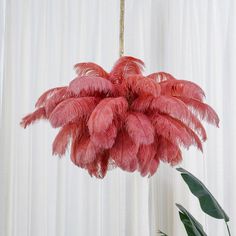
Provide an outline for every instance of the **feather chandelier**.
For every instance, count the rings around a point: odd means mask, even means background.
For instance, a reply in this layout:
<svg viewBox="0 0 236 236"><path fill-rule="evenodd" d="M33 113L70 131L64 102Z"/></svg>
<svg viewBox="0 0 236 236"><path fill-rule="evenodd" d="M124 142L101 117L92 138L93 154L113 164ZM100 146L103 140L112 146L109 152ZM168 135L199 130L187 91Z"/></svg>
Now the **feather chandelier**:
<svg viewBox="0 0 236 236"><path fill-rule="evenodd" d="M76 78L70 82L68 86L52 88L41 95L36 103L36 110L22 119L21 124L24 128L40 119L47 119L53 128L60 128L58 133L53 143L53 154L63 157L70 144L70 156L73 163L78 166L87 170L90 175L102 179L106 174L108 169L118 167L125 171L132 172L138 170L142 176L151 176L157 171L160 161L176 165L182 160L181 147L188 148L193 145L202 151L202 142L207 139L206 132L201 122L202 119L215 126L219 126L219 119L216 113L210 106L203 102L205 95L203 90L195 83L184 80L178 80L168 73L158 72L148 75L143 75L144 64L140 59L123 55L124 7L124 0L121 0L120 37L120 57L110 72L106 72L101 66L91 62L79 63L74 66L76 73Z"/></svg>

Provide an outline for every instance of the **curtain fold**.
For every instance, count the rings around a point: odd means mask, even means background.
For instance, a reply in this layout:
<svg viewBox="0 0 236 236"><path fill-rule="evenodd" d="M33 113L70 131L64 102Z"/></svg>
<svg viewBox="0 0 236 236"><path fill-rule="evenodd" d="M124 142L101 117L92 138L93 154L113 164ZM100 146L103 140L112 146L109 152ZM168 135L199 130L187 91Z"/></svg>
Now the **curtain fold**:
<svg viewBox="0 0 236 236"><path fill-rule="evenodd" d="M75 76L73 69L75 62L92 61L109 70L119 55L119 1L71 0L16 0L1 0L0 8L0 124L0 235L13 236L55 236L75 235L122 236L157 235L158 228L170 235L181 236L185 234L174 203L181 203L200 221L208 235L227 235L224 223L206 216L201 212L196 198L192 196L175 169L164 164L160 166L157 173L151 178L142 178L138 173L130 174L117 170L109 171L105 179L99 180L92 178L84 171L73 165L68 154L61 159L51 156L51 145L57 131L52 129L48 123L42 121L24 131L19 125L22 116L33 110L35 101L44 90L69 83ZM201 0L197 1L173 0L127 0L125 15L125 54L141 58L146 64L146 72L163 71L171 73L178 78L196 82L205 90L207 102L217 111L221 120L219 129L207 125L208 140L204 145L204 155L194 149L183 152L184 160L181 165L199 177L211 190L231 218L230 224L232 235L236 234L236 206L234 202L236 198L235 182L236 176L236 151L235 147L236 133L236 100L234 72L236 60L236 4L234 0Z"/></svg>

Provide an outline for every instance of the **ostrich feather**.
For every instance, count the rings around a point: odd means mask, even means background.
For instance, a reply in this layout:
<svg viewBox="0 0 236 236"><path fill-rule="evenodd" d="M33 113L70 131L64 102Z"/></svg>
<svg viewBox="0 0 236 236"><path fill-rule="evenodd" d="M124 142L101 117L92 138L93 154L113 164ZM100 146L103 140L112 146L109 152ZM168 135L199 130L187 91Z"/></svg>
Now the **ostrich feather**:
<svg viewBox="0 0 236 236"><path fill-rule="evenodd" d="M108 168L109 160L109 156L107 151L103 151L105 152L100 153L98 157L98 170L97 177L100 178L104 178L105 174L106 175Z"/></svg>
<svg viewBox="0 0 236 236"><path fill-rule="evenodd" d="M148 97L140 97L134 100L134 101L131 106L132 109L136 111L143 112L149 111L152 110L157 111L162 114L162 113L167 114L172 117L181 120L183 123L197 131L201 136L204 141L206 140L206 132L200 121L198 119L188 108L181 100L174 97L165 96L161 96L157 98L154 98L150 96L146 96Z"/></svg>
<svg viewBox="0 0 236 236"><path fill-rule="evenodd" d="M188 107L190 107L193 112L199 115L200 119L205 120L209 123L214 125L218 127L219 127L219 118L217 114L214 110L213 108L212 108L208 105L195 99L183 97L178 99L182 100Z"/></svg>
<svg viewBox="0 0 236 236"><path fill-rule="evenodd" d="M150 95L154 97L158 97L159 96L161 92L160 85L153 80L147 78L142 76L131 76L126 79L127 87L135 93L140 94L138 95L146 96Z"/></svg>
<svg viewBox="0 0 236 236"><path fill-rule="evenodd" d="M160 136L164 137L165 138L171 142L177 145L181 145L186 148L188 148L192 145L194 145L199 149L202 151L202 145L201 141L197 135L196 133L183 123L182 122L167 115L163 114L156 114L151 118L152 122L152 123L156 130L156 133Z"/></svg>
<svg viewBox="0 0 236 236"><path fill-rule="evenodd" d="M110 156L121 169L132 172L136 170L138 164L137 159L138 146L133 142L131 138L125 130L121 130L118 134L115 143L111 149L110 150Z"/></svg>
<svg viewBox="0 0 236 236"><path fill-rule="evenodd" d="M116 82L121 83L119 82L131 75L141 75L144 67L144 63L140 60L136 58L132 57L124 56L126 57L121 57L115 64L112 69L109 75L110 79L116 83Z"/></svg>
<svg viewBox="0 0 236 236"><path fill-rule="evenodd" d="M112 123L114 119L116 119L117 114L122 115L125 113L128 108L128 104L125 98L123 97L118 97L116 98L106 98L101 101L95 108L92 113L88 121L88 126L90 134L91 135L93 135L93 133L99 133L107 129Z"/></svg>
<svg viewBox="0 0 236 236"><path fill-rule="evenodd" d="M154 99L154 97L152 96L140 96L138 97L133 101L131 105L131 109L135 111L144 112L150 110L150 108L151 104Z"/></svg>
<svg viewBox="0 0 236 236"><path fill-rule="evenodd" d="M95 146L93 142L91 142L90 137L86 135L85 135L79 140L78 147L76 155L76 164L83 167L85 164L93 162L96 158L96 155L99 151L99 149Z"/></svg>
<svg viewBox="0 0 236 236"><path fill-rule="evenodd" d="M150 165L155 156L156 152L156 150L153 144L148 144L150 145L140 145L139 150L137 154L138 161L139 167L140 172L142 176L146 176L149 173Z"/></svg>
<svg viewBox="0 0 236 236"><path fill-rule="evenodd" d="M80 92L85 92L86 96L94 95L95 92L106 93L112 93L114 89L113 86L113 84L108 80L101 77L89 76L80 76L82 77L78 77L72 81L69 85L69 91L73 92L75 94L79 95L82 93Z"/></svg>
<svg viewBox="0 0 236 236"><path fill-rule="evenodd" d="M76 135L72 135L72 139L71 143L70 154L71 161L76 165L77 165L76 158L78 149L79 143L81 136Z"/></svg>
<svg viewBox="0 0 236 236"><path fill-rule="evenodd" d="M177 145L171 142L163 137L159 137L157 150L157 154L156 154L159 158L161 160L164 162L168 162L169 163L173 166L177 164L182 160L182 156L181 151Z"/></svg>
<svg viewBox="0 0 236 236"><path fill-rule="evenodd" d="M149 144L153 143L154 139L154 128L152 124L147 116L141 113L136 112L132 112L127 115L126 122L126 128L130 136L135 143L135 144L139 145L140 144Z"/></svg>
<svg viewBox="0 0 236 236"><path fill-rule="evenodd" d="M205 141L207 137L206 132L203 126L197 117L192 114L192 113L185 104L185 103L178 99L173 97L164 96L160 96L160 97L153 99L151 103L149 108L152 109L157 110L161 113L164 113L169 115L180 120L185 124L189 126L195 130L202 138Z"/></svg>
<svg viewBox="0 0 236 236"><path fill-rule="evenodd" d="M89 62L85 63L79 63L74 66L74 68L78 77L85 76L96 76L106 78L108 77L108 73L100 66L95 63Z"/></svg>
<svg viewBox="0 0 236 236"><path fill-rule="evenodd" d="M70 140L73 135L73 134L78 127L76 124L68 124L62 127L54 140L53 145L53 155L57 155L62 156L64 155L68 146Z"/></svg>
<svg viewBox="0 0 236 236"><path fill-rule="evenodd" d="M89 117L98 102L98 99L93 97L83 97L81 98L71 98L66 100L62 102L54 109L49 118L50 124L51 122L52 127L57 128L55 127L60 127L76 119L79 119L85 117Z"/></svg>
<svg viewBox="0 0 236 236"><path fill-rule="evenodd" d="M163 114L161 115L156 113L152 120L152 123L155 128L158 135L163 137L169 140L173 143L178 144L180 144L187 148L192 144L190 136L188 132L186 131L185 126L180 124L181 123L174 122L174 118L173 121L170 116Z"/></svg>
<svg viewBox="0 0 236 236"><path fill-rule="evenodd" d="M97 158L91 163L89 163L86 165L86 169L87 169L91 177L94 176L97 178L101 178L101 180L105 176L108 169L109 161L109 156L107 152L105 151L104 151L97 154Z"/></svg>
<svg viewBox="0 0 236 236"><path fill-rule="evenodd" d="M46 113L44 108L42 107L40 108L39 108L34 112L28 115L23 118L20 124L23 128L25 128L36 121L40 119L46 119Z"/></svg>
<svg viewBox="0 0 236 236"><path fill-rule="evenodd" d="M45 105L44 105L46 113L46 116L49 117L52 112L59 103L69 98L75 97L75 95L74 95L68 91L68 87L64 87L55 92L52 96L45 101Z"/></svg>
<svg viewBox="0 0 236 236"><path fill-rule="evenodd" d="M157 169L159 166L160 162L159 158L155 158L151 160L149 168L150 177L154 175L157 170Z"/></svg>
<svg viewBox="0 0 236 236"><path fill-rule="evenodd" d="M156 72L158 73L153 73L147 76L148 79L151 79L159 83L160 82L162 82L168 80L176 80L171 74L163 72Z"/></svg>
<svg viewBox="0 0 236 236"><path fill-rule="evenodd" d="M59 90L63 89L61 88L67 88L65 87L55 87L57 88L53 88L48 90L41 95L38 99L35 105L36 109L38 107L44 106L46 101L47 101L47 99L51 97L53 94Z"/></svg>
<svg viewBox="0 0 236 236"><path fill-rule="evenodd" d="M107 152L102 153L104 154L100 154L99 162L98 163L99 165L98 178L104 178L106 174L108 169L109 157Z"/></svg>
<svg viewBox="0 0 236 236"><path fill-rule="evenodd" d="M170 96L183 97L187 97L192 98L197 100L202 101L205 96L205 94L203 90L196 84L192 82L183 80L166 80L168 81L160 82L161 90L161 94L163 95Z"/></svg>
<svg viewBox="0 0 236 236"><path fill-rule="evenodd" d="M102 132L96 133L96 132L91 135L91 141L98 147L108 149L112 147L115 141L115 139L117 135L117 129L115 125L113 124L112 124L105 130L100 131Z"/></svg>

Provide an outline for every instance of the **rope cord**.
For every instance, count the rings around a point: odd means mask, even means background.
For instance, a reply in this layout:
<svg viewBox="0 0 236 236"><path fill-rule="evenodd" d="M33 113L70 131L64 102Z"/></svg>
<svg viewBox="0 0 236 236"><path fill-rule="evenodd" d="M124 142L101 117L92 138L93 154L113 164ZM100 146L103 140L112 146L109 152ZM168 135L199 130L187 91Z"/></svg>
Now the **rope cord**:
<svg viewBox="0 0 236 236"><path fill-rule="evenodd" d="M119 43L119 55L121 58L124 54L124 22L125 6L125 0L120 0L120 28Z"/></svg>

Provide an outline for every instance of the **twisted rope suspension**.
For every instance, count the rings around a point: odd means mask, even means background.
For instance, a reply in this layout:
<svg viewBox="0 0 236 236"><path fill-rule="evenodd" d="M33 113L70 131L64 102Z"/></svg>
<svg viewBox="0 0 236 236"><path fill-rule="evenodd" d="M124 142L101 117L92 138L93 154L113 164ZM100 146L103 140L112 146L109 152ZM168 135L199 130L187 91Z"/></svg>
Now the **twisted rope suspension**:
<svg viewBox="0 0 236 236"><path fill-rule="evenodd" d="M120 28L119 43L119 55L121 58L124 54L124 22L125 6L125 0L120 0Z"/></svg>

